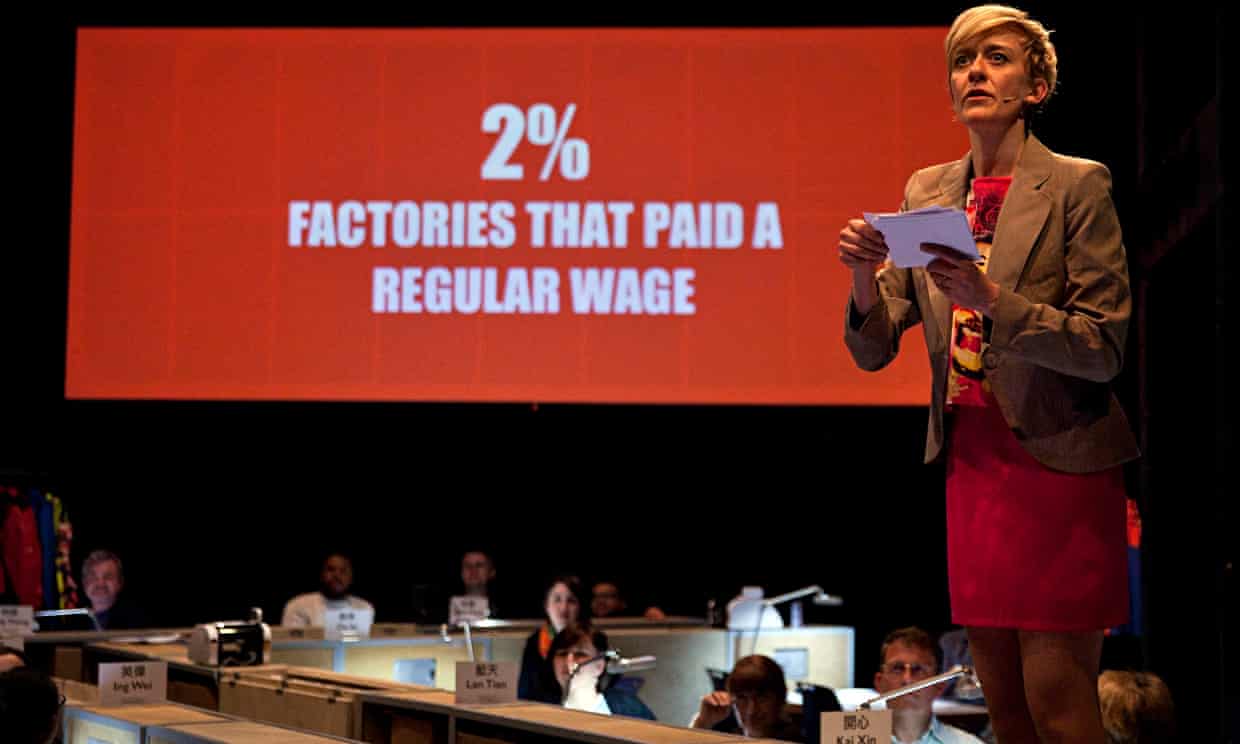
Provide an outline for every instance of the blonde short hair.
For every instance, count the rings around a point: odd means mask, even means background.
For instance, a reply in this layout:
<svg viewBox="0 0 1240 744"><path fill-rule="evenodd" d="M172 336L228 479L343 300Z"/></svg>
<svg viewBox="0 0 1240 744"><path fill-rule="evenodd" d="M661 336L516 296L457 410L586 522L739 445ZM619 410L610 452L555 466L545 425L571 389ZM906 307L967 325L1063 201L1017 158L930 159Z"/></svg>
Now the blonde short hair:
<svg viewBox="0 0 1240 744"><path fill-rule="evenodd" d="M1174 708L1169 689L1159 677L1149 672L1109 671L1102 672L1097 682L1102 720L1109 744L1157 744L1175 741L1175 723Z"/></svg>
<svg viewBox="0 0 1240 744"><path fill-rule="evenodd" d="M945 53L949 80L952 72L954 57L959 47L984 35L1001 28L1008 28L1025 36L1026 70L1032 79L1043 79L1047 84L1048 89L1047 100L1054 91L1057 80L1057 55L1048 30L1039 22L1029 17L1027 13L1018 9L1001 5L982 5L965 10L954 21L945 40Z"/></svg>

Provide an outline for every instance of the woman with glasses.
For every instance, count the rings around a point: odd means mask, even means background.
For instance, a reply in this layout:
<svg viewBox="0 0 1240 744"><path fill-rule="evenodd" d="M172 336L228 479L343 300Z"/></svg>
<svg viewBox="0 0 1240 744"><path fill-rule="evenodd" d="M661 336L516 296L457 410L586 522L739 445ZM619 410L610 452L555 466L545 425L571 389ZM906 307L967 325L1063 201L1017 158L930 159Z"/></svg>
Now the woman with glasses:
<svg viewBox="0 0 1240 744"><path fill-rule="evenodd" d="M965 210L982 260L978 263L941 246L921 245L933 258L925 268L887 268L884 236L861 219L851 220L840 233L839 258L853 272L844 339L861 369L880 370L897 355L901 333L921 323L933 373L926 460L946 460L948 569L953 621L965 627L998 740L1006 744L1059 741L1087 744L1104 743L1096 687L1104 629L1127 622L1128 613L1123 464L1139 456L1135 440L1109 383L1121 370L1131 303L1126 258L1107 169L1097 162L1055 154L1030 133L1030 118L1049 98L1057 80L1057 54L1043 25L1017 9L987 4L958 15L945 40L946 80L954 117L967 131L971 150L960 160L916 171L906 186L903 208L953 207Z"/></svg>

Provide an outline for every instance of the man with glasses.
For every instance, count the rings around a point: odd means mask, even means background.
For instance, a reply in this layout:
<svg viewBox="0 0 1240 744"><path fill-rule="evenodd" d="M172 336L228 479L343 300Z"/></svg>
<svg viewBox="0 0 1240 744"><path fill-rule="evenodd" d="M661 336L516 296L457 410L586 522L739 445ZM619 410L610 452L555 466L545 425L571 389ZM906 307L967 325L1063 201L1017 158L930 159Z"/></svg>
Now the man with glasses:
<svg viewBox="0 0 1240 744"><path fill-rule="evenodd" d="M929 634L915 626L892 631L885 639L880 650L880 666L875 676L875 689L880 693L886 693L938 674L938 646ZM940 684L888 701L887 706L893 713L893 744L982 744L981 740L966 732L940 722L932 713L932 702L942 693L945 685Z"/></svg>

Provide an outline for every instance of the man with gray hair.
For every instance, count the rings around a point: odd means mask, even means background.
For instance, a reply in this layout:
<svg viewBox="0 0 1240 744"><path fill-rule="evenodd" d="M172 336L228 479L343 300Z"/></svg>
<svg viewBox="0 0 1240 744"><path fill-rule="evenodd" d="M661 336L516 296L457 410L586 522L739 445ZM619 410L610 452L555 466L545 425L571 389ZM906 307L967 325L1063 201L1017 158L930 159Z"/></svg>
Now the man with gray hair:
<svg viewBox="0 0 1240 744"><path fill-rule="evenodd" d="M84 591L89 600L101 630L144 628L151 627L144 612L120 597L124 584L124 576L121 560L116 554L106 550L97 550L89 554L83 564L82 574Z"/></svg>

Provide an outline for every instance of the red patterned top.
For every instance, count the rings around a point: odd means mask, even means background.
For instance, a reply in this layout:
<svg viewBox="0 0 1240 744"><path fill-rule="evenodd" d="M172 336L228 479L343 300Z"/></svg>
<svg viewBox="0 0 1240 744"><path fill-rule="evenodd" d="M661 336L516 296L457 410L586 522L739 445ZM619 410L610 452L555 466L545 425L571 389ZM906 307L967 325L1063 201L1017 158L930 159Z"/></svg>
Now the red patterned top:
<svg viewBox="0 0 1240 744"><path fill-rule="evenodd" d="M953 305L949 371L948 375L947 406L982 406L994 404L983 372L981 357L984 350L983 330L984 326L983 316L978 311ZM1011 177L978 177L973 180L966 207L966 211L975 241L983 260L980 267L985 272L999 213L1011 183Z"/></svg>

